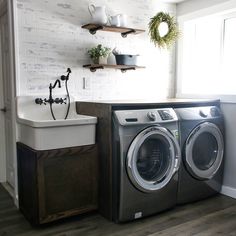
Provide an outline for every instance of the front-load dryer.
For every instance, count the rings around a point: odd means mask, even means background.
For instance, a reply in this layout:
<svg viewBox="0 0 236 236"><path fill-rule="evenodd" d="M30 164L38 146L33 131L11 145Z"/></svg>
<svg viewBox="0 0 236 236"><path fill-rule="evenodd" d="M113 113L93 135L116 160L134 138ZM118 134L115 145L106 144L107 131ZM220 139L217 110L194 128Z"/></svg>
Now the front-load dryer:
<svg viewBox="0 0 236 236"><path fill-rule="evenodd" d="M167 109L129 110L122 110L114 111L113 116L113 162L112 166L113 180L113 196L112 217L115 222L123 222L143 217L160 212L175 206L177 199L178 175L178 170L180 162L180 148L178 142L178 119L173 109L169 108Z"/></svg>
<svg viewBox="0 0 236 236"><path fill-rule="evenodd" d="M179 170L178 202L180 204L187 203L203 199L211 196L221 191L223 172L224 137L224 123L222 114L219 108L215 106L208 106L206 107L179 108L175 109L179 119L180 145L182 152L182 161Z"/></svg>

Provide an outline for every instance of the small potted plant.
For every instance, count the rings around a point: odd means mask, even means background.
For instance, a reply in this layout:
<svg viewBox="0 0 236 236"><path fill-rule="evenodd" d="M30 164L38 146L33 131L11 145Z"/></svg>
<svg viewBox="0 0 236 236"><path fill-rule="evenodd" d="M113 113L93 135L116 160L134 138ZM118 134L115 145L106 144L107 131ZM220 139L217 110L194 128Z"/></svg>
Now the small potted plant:
<svg viewBox="0 0 236 236"><path fill-rule="evenodd" d="M88 53L90 57L94 64L107 64L107 59L111 52L111 48L105 47L104 47L100 44L88 50Z"/></svg>

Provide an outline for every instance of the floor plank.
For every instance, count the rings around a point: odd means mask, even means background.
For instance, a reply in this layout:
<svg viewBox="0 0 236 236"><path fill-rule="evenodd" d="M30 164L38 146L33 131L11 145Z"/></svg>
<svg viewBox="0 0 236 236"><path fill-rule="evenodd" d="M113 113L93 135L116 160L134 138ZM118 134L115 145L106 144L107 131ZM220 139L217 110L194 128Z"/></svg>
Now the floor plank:
<svg viewBox="0 0 236 236"><path fill-rule="evenodd" d="M115 236L155 236L159 235L166 236L189 236L194 235L198 236L225 235L236 236L236 199L220 195L205 200L190 204L179 206L173 209L159 214L135 221L121 224L116 224L105 219L97 213L93 213L81 216L74 217L41 227L37 228L33 228L14 205L13 201L4 188L0 184L0 236L56 236L106 236L110 235Z"/></svg>

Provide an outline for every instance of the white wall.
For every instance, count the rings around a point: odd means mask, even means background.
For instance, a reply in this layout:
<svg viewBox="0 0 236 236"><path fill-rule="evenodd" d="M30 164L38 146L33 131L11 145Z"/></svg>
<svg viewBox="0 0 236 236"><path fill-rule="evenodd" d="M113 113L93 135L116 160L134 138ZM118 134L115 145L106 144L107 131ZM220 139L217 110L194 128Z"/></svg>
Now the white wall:
<svg viewBox="0 0 236 236"><path fill-rule="evenodd" d="M225 159L224 178L223 182L222 193L230 196L236 198L236 127L235 123L236 117L236 106L235 95L233 98L231 95L231 102L222 102L221 105L225 120ZM191 0L177 5L177 16L180 22L182 23L186 20L210 14L216 13L220 11L229 11L236 8L236 2L233 0L227 1L229 0ZM181 47L178 47L178 63L181 63L181 52L180 48L185 46L181 44ZM178 81L182 80L181 79L178 72L178 74ZM229 98L222 96L223 100L229 99ZM176 66L179 68L180 64Z"/></svg>
<svg viewBox="0 0 236 236"><path fill-rule="evenodd" d="M17 89L18 95L23 95L48 94L48 89L49 83L53 81L66 71L67 66L72 69L71 79L69 83L71 93L79 100L94 99L133 99L166 97L173 95L173 80L174 76L173 53L165 50L160 51L151 44L148 34L148 23L151 17L159 11L163 10L175 14L176 8L175 4L164 4L154 0L140 0L136 1L130 0L119 0L121 1L109 0L94 1L84 0L57 0L53 1L39 0L17 0L19 48L20 77L17 84ZM83 69L81 65L90 63L87 53L87 49L100 43L111 48L117 47L125 53L132 54L141 54L140 59L147 68L141 70L122 72L118 70L102 70L92 73L87 69ZM96 5L106 5L108 14L123 13L127 14L130 27L145 29L146 32L137 36L131 35L124 39L117 33L98 32L93 36L86 29L81 29L81 25L89 23L90 17L87 8L90 2ZM83 89L83 77L88 78L89 89Z"/></svg>
<svg viewBox="0 0 236 236"><path fill-rule="evenodd" d="M211 7L215 5L225 3L233 1L231 0L188 0L188 1L177 4L177 12L178 16L179 16L195 12L196 11L197 11Z"/></svg>

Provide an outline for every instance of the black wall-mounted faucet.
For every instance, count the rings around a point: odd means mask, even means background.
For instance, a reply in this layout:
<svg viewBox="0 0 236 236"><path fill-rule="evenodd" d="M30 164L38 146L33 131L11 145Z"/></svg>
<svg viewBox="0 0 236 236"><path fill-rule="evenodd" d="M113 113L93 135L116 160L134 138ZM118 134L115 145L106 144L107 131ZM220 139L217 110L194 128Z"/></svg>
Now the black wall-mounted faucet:
<svg viewBox="0 0 236 236"><path fill-rule="evenodd" d="M61 88L61 83L59 79L57 79L52 86L52 83L50 83L49 88L49 98L48 99L44 99L44 102L47 103L51 104L55 102L55 101L52 96L52 91L57 85L58 83L58 88Z"/></svg>
<svg viewBox="0 0 236 236"><path fill-rule="evenodd" d="M60 104L68 104L67 109L67 111L64 119L67 119L69 113L70 107L70 97L67 83L68 83L70 72L71 74L71 70L69 67L67 70L67 75L61 75L61 77L60 77L61 81L57 79L52 86L52 83L49 84L49 95L48 99L44 98L45 99L40 98L36 98L35 101L35 103L40 105L44 104L45 106L48 102L49 103L52 116L55 121L56 119L56 118L53 111L52 106L53 103ZM61 88L61 82L62 81L65 81L65 86L67 94L67 97L65 98L57 98L53 99L52 95L52 91L58 84L58 88Z"/></svg>
<svg viewBox="0 0 236 236"><path fill-rule="evenodd" d="M61 79L62 81L67 80L65 81L69 80L69 74L71 73L71 69L69 68L67 68L67 73L68 71L67 75L61 75Z"/></svg>
<svg viewBox="0 0 236 236"><path fill-rule="evenodd" d="M60 104L66 103L64 99L58 100L57 98L56 102L54 98L53 100L52 94L52 90L58 85L58 88L61 88L61 83L59 79L57 79L52 86L52 83L50 83L49 88L49 97L48 99L44 98L46 99L37 98L35 99L35 103L40 105L44 104L45 106L47 102L48 103L51 104L55 102L55 103Z"/></svg>
<svg viewBox="0 0 236 236"><path fill-rule="evenodd" d="M58 88L61 88L61 83L59 79L57 79L54 84L53 87L51 83L50 84L49 88L54 89L58 83Z"/></svg>
<svg viewBox="0 0 236 236"><path fill-rule="evenodd" d="M46 105L46 102L41 98L36 98L35 101L36 104L42 105L42 104Z"/></svg>
<svg viewBox="0 0 236 236"><path fill-rule="evenodd" d="M45 102L48 102L50 104L54 103L54 99L52 97L52 89L54 89L58 83L58 88L61 88L61 83L59 79L57 79L54 84L53 86L50 82L49 89L49 98L47 101L45 98Z"/></svg>

